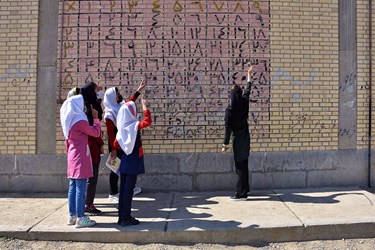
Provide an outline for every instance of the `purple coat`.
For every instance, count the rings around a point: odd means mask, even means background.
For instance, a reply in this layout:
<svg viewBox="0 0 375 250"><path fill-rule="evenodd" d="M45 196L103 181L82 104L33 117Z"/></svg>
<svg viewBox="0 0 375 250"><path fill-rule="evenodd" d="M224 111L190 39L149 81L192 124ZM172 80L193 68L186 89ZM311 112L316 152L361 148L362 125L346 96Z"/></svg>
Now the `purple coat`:
<svg viewBox="0 0 375 250"><path fill-rule="evenodd" d="M94 123L91 127L87 121L82 120L73 125L69 132L68 140L67 138L66 142L67 162L67 177L74 179L82 179L89 178L93 176L92 163L91 156L88 144L88 136L99 137L101 132L101 127L99 119L94 119Z"/></svg>

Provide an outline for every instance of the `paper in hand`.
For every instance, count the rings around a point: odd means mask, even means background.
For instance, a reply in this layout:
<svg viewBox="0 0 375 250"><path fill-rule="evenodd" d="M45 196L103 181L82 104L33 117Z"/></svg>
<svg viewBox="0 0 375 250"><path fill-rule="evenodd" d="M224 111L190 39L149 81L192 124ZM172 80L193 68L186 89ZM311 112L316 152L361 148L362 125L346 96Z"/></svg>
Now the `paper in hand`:
<svg viewBox="0 0 375 250"><path fill-rule="evenodd" d="M119 170L121 161L118 157L114 158L113 157L112 159L110 154L106 162L106 166L112 171L118 175L120 175L120 174Z"/></svg>

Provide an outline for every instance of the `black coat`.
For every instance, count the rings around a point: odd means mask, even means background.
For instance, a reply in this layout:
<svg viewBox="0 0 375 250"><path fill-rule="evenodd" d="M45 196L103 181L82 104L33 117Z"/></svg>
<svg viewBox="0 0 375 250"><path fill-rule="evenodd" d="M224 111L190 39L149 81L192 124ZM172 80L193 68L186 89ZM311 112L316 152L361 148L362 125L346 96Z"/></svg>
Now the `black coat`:
<svg viewBox="0 0 375 250"><path fill-rule="evenodd" d="M225 114L225 123L224 144L228 145L231 136L233 132L232 140L233 144L233 149L234 157L235 161L241 161L245 160L249 157L250 145L250 137L248 125L249 100L251 85L249 81L243 93L241 87L237 87L231 90L230 103L226 109Z"/></svg>

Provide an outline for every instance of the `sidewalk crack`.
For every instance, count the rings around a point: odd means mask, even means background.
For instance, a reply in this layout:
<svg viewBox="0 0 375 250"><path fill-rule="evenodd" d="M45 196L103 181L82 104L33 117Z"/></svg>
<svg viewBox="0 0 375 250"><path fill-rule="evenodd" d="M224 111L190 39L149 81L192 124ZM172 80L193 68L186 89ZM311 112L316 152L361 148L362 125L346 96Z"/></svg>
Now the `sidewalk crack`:
<svg viewBox="0 0 375 250"><path fill-rule="evenodd" d="M277 194L274 190L271 190L283 204L296 218L300 221L303 226L303 227L307 227L306 226L303 222L298 216L286 203L281 197L281 196Z"/></svg>
<svg viewBox="0 0 375 250"><path fill-rule="evenodd" d="M164 232L167 232L168 228L168 221L170 218L172 212L172 208L174 203L175 195L174 191L172 194L172 198L169 206L170 211L168 213L166 217L166 222L164 228Z"/></svg>
<svg viewBox="0 0 375 250"><path fill-rule="evenodd" d="M30 231L31 230L42 222L46 219L51 215L55 213L57 211L65 206L67 202L64 203L60 206L55 209L55 210L48 214L43 218L39 221L37 222L33 225L26 231L27 235L29 235Z"/></svg>

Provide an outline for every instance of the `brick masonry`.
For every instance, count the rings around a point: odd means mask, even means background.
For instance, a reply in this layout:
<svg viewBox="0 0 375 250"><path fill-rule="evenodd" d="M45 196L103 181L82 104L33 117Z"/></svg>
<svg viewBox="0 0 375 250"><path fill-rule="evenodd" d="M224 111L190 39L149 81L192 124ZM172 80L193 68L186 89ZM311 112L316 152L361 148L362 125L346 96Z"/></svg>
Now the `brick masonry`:
<svg viewBox="0 0 375 250"><path fill-rule="evenodd" d="M143 78L148 85L144 96L150 100L154 123L152 130L144 130L145 148L151 153L217 152L217 146L222 140L223 113L232 81L242 84L246 83L246 69L249 62L255 64L257 81L253 88L252 109L252 132L254 137L269 137L269 106L270 100L269 57L269 34L270 26L269 1L255 2L227 1L219 3L212 1L190 1L156 0L148 2L133 1L131 5L129 1L66 1L60 4L60 22L59 53L59 99L65 100L67 92L73 87L92 80L106 87L117 86L125 96L131 95ZM63 139L58 128L58 153L63 149Z"/></svg>
<svg viewBox="0 0 375 250"><path fill-rule="evenodd" d="M234 186L235 176L232 155L219 153L223 135L223 115L232 81L243 85L247 62L255 64L256 78L252 93L251 112L249 120L251 131L251 152L252 188L367 185L368 108L369 80L369 1L356 0L356 33L346 39L356 39L356 74L346 77L350 81L340 82L339 25L339 1L298 1L286 0L264 1L206 1L156 0L147 2L135 1L59 1L50 17L58 23L55 27L46 22L39 23L49 11L44 0L36 1L3 0L0 4L0 85L3 90L0 94L1 115L0 124L1 191L57 191L66 189L64 142L59 122L58 111L69 89L91 79L107 87L118 86L124 96L129 96L143 78L149 83L144 96L150 101L154 123L143 135L148 173L140 178L141 185L147 189L168 190L190 190L229 189ZM339 122L340 87L348 83L356 85L356 117L350 116L345 119L356 124L355 131L345 128ZM351 150L341 150L339 142L356 135L356 142ZM100 190L107 191L108 171L102 170ZM49 43L38 42L38 37L49 37L56 39ZM55 91L55 97L44 98L49 90ZM41 124L45 117L48 124Z"/></svg>
<svg viewBox="0 0 375 250"><path fill-rule="evenodd" d="M1 61L0 68L0 85L1 89L0 98L1 111L0 112L0 154L34 154L36 147L36 78L37 56L38 42L37 44L38 28L38 1L33 0L29 1L7 1L0 2L0 57Z"/></svg>

